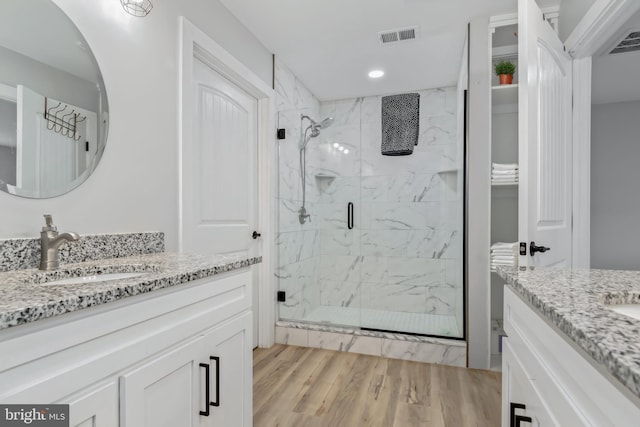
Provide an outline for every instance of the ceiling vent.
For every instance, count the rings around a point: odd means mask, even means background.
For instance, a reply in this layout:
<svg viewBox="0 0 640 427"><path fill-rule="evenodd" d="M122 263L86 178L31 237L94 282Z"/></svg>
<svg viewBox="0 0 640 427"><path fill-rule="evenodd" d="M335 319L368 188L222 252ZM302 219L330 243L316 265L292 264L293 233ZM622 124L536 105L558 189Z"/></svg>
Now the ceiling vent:
<svg viewBox="0 0 640 427"><path fill-rule="evenodd" d="M640 50L640 30L636 29L627 33L626 37L625 37L609 52L610 54L623 53L635 51Z"/></svg>
<svg viewBox="0 0 640 427"><path fill-rule="evenodd" d="M381 43L384 45L405 41L416 40L418 33L418 26L408 27L398 29L390 30L383 31L378 33L378 37Z"/></svg>

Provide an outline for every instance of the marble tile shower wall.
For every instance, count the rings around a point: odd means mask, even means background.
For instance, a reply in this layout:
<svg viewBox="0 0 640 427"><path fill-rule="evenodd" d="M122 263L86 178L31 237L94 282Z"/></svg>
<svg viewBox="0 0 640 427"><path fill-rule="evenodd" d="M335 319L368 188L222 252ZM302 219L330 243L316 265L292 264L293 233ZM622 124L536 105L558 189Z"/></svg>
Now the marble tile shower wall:
<svg viewBox="0 0 640 427"><path fill-rule="evenodd" d="M286 138L279 141L278 202L279 229L277 239L279 261L276 273L280 289L287 292L287 301L278 304L280 319L301 320L319 305L343 306L449 315L455 314L462 287L459 271L462 267L462 196L457 190L460 154L457 139L457 100L455 87L421 91L419 143L411 156L393 157L381 155L381 96L320 103L282 62L276 59L275 69L276 99L278 110L278 128L286 128ZM309 143L307 153L306 206L312 221L302 225L298 222L298 211L302 202L299 150L301 113L319 120L329 116L336 118L334 124ZM355 207L355 228L348 231L345 206L352 201ZM337 143L345 149L339 150L333 146Z"/></svg>
<svg viewBox="0 0 640 427"><path fill-rule="evenodd" d="M449 315L455 315L462 288L459 272L462 267L462 196L457 190L459 161L457 137L457 96L455 87L420 91L420 130L419 143L411 156L381 156L381 96L320 103L320 117L334 116L334 126L322 131L319 142L310 146L307 154L309 182L308 192L318 216L320 305L360 307L364 308ZM346 206L351 200L355 207L355 226L352 231L347 229ZM336 143L347 150L335 148Z"/></svg>
<svg viewBox="0 0 640 427"><path fill-rule="evenodd" d="M276 243L278 254L278 267L276 271L279 290L286 292L287 298L285 303L279 303L279 318L299 320L320 304L319 273L320 260L319 241L319 223L320 219L314 206L315 202L312 198L307 197L306 207L311 214L311 222L301 225L298 219L298 212L302 203L299 150L298 146L301 132L300 115L305 114L317 120L320 113L320 104L312 94L281 61L276 58L275 67L275 86L278 115L277 120L277 128L286 128L286 139L278 141L278 214L279 228L276 238Z"/></svg>

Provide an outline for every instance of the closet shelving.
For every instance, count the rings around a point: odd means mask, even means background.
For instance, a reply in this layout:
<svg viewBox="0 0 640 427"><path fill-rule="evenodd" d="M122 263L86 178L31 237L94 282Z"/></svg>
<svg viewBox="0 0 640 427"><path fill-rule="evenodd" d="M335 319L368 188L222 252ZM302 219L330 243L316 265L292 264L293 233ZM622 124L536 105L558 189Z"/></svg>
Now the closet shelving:
<svg viewBox="0 0 640 427"><path fill-rule="evenodd" d="M491 93L492 98L491 105L492 111L491 130L491 159L492 163L511 164L518 164L518 82L517 19L492 22L492 43L491 62L492 66L500 60L509 60L517 66L512 85L499 85L497 77L492 68ZM518 238L518 182L491 182L491 243L502 242L516 242ZM503 317L503 299L504 281L489 266L491 281L491 369L501 369L501 354L499 350L500 338L504 333L501 328Z"/></svg>
<svg viewBox="0 0 640 427"><path fill-rule="evenodd" d="M518 84L492 86L492 106L505 105L512 105L517 104L518 100Z"/></svg>

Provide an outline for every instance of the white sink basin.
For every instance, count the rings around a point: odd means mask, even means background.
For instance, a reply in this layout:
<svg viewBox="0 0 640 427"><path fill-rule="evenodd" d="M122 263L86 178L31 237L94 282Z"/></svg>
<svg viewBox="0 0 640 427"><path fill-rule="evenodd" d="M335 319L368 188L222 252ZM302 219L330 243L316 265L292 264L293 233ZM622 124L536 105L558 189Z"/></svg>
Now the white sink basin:
<svg viewBox="0 0 640 427"><path fill-rule="evenodd" d="M53 281L49 281L41 284L42 286L57 285L63 285L84 284L108 281L113 280L118 280L139 277L150 273L148 272L135 272L131 273L106 273L61 279Z"/></svg>
<svg viewBox="0 0 640 427"><path fill-rule="evenodd" d="M618 305L609 305L608 308L618 313L631 317L635 319L640 320L640 304L622 304Z"/></svg>

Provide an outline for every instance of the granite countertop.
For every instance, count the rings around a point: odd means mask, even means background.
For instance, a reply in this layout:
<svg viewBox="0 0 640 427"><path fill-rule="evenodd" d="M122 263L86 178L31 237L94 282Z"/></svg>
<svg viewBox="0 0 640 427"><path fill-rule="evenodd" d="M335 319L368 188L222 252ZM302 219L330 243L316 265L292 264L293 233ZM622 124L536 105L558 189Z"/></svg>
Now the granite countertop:
<svg viewBox="0 0 640 427"><path fill-rule="evenodd" d="M542 315L561 330L570 339L601 365L633 393L640 398L640 320L617 313L607 308L605 304L623 304L640 303L640 271L625 271L582 269L569 270L565 269L543 268L523 270L498 267L498 273L519 295Z"/></svg>
<svg viewBox="0 0 640 427"><path fill-rule="evenodd" d="M261 257L181 254L161 252L113 259L104 259L63 265L57 271L45 272L35 269L18 270L0 273L0 330L50 317L122 299L128 297L178 285L187 282L246 267L261 262ZM43 285L44 282L63 278L110 273L140 272L149 274L133 278L72 285Z"/></svg>

